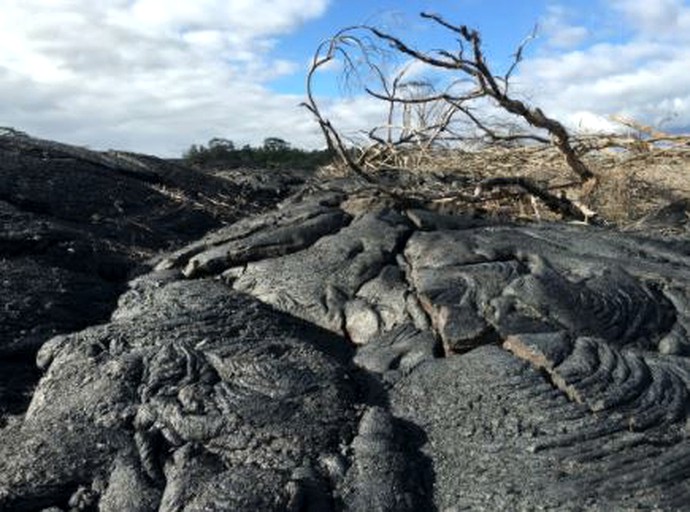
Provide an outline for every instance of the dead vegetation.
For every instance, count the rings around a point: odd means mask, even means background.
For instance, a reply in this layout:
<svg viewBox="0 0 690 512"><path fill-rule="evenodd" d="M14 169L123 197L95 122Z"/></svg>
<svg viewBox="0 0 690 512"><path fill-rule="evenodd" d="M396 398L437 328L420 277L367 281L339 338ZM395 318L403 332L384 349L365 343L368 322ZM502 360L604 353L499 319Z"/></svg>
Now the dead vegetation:
<svg viewBox="0 0 690 512"><path fill-rule="evenodd" d="M559 218L590 223L630 224L659 206L690 195L690 136L669 134L620 116L612 118L622 128L615 134L572 134L559 122L522 99L511 89L511 80L534 33L525 39L518 47L508 68L501 73L495 72L485 58L480 33L463 25L454 25L435 14L422 13L421 17L452 33L457 49L422 51L371 25L344 28L317 49L307 79L307 101L303 104L315 117L329 146L339 158L339 164L325 172L349 172L390 195L409 197L446 208L475 209L516 217ZM383 103L386 113L384 122L353 138L344 136L322 112L313 89L318 72L334 60L342 62L345 80L358 83L369 96ZM440 177L441 187L409 186L395 187L381 177L391 172ZM420 75L419 65L433 76ZM421 178L416 182L428 185L428 181Z"/></svg>

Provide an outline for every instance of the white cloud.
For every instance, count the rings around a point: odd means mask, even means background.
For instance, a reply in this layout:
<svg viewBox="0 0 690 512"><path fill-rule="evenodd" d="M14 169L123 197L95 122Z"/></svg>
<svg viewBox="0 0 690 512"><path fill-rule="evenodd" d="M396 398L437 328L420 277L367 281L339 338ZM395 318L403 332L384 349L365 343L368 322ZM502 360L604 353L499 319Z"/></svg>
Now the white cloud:
<svg viewBox="0 0 690 512"><path fill-rule="evenodd" d="M518 90L533 103L540 106L548 114L565 121L574 129L590 128L594 130L607 129L608 116L616 114L626 115L645 123L655 125L664 121L663 129L687 129L690 125L690 75L686 71L690 56L689 35L685 26L690 17L690 7L680 1L666 0L647 2L628 0L618 0L611 3L610 20L623 14L625 18L626 36L616 43L587 41L577 50L566 51L553 49L544 49L534 57L525 59L516 78Z"/></svg>
<svg viewBox="0 0 690 512"><path fill-rule="evenodd" d="M668 37L679 37L690 38L687 31L690 27L690 13L687 6L683 0L656 0L652 1L630 0L612 0L611 5L617 12L621 13L634 29L661 39Z"/></svg>
<svg viewBox="0 0 690 512"><path fill-rule="evenodd" d="M540 22L540 27L547 39L548 44L556 48L561 48L565 49L574 47L586 40L590 33L588 28L580 25L576 25L571 23L572 12L563 6L557 5L549 5L547 9L547 13Z"/></svg>
<svg viewBox="0 0 690 512"><path fill-rule="evenodd" d="M616 122L609 116L604 116L588 111L569 112L561 121L572 129L576 133L584 133L588 134L599 133L610 134L622 131L622 125Z"/></svg>
<svg viewBox="0 0 690 512"><path fill-rule="evenodd" d="M323 14L329 0L267 0L258 4L249 0L103 0L96 2L89 0L4 0L0 20L0 89L0 125L15 126L36 135L99 148L115 147L176 156L193 142L203 142L214 136L226 136L240 142L260 143L268 134L284 137L298 145L318 143L318 128L298 105L302 97L276 94L268 88L268 81L297 71L301 64L273 58L270 52L279 36L296 30L305 22Z"/></svg>
<svg viewBox="0 0 690 512"><path fill-rule="evenodd" d="M334 127L348 137L355 139L362 136L363 132L385 124L387 109L380 100L375 99L370 96L355 96L334 101L332 100L324 102L321 107L324 116L333 122Z"/></svg>
<svg viewBox="0 0 690 512"><path fill-rule="evenodd" d="M128 7L112 12L113 19L122 19L128 27L133 25L147 31L151 29L174 31L181 27L226 29L230 28L243 37L251 38L289 32L302 23L323 14L327 5L324 1L304 0L265 0L259 4L254 0L196 0L192 2L188 0L138 0L130 3ZM122 6L128 3L118 2Z"/></svg>
<svg viewBox="0 0 690 512"><path fill-rule="evenodd" d="M613 6L602 1L603 8L595 13L580 13L572 7L550 6L542 20L541 35L546 36L530 47L513 82L512 91L577 132L611 132L621 130L621 125L612 121L611 115L623 115L665 130L690 128L690 74L686 72L690 56L690 47L687 43L690 32L685 29L690 19L690 8L684 3L672 2L653 8L640 1ZM332 110L332 116L341 118L346 125L354 127L359 120L361 130L381 123L383 118L375 105L353 101ZM410 70L408 78L429 76L428 66L417 63ZM505 120L505 116L481 105L478 111L487 116L493 115L495 123ZM663 27L663 38L650 29ZM611 28L622 24L624 28L612 33ZM362 124L364 118L370 124Z"/></svg>
<svg viewBox="0 0 690 512"><path fill-rule="evenodd" d="M274 57L282 36L300 30L304 23L324 14L330 0L267 0L260 3L248 0L3 0L0 24L0 126L12 126L35 135L98 148L119 148L175 156L193 143L201 143L219 135L241 143L260 144L265 136L279 136L298 146L316 147L322 144L321 131L305 109L298 107L304 96L279 94L271 90L271 80L305 71L306 54L294 62ZM602 11L596 14L608 28L622 26L617 38L607 42L594 25L571 7L550 6L541 24L548 44L530 46L512 87L552 116L565 120L572 128L607 128L607 115L624 114L651 125L673 116L662 128L690 127L690 75L685 72L690 56L690 6L679 0L638 1L626 0L601 1ZM370 98L354 96L328 100L323 105L324 112L342 131L352 134L384 122L380 104ZM324 82L315 89L327 95L334 91L340 63L335 61L324 70ZM416 65L408 72L408 80L428 71L425 66Z"/></svg>

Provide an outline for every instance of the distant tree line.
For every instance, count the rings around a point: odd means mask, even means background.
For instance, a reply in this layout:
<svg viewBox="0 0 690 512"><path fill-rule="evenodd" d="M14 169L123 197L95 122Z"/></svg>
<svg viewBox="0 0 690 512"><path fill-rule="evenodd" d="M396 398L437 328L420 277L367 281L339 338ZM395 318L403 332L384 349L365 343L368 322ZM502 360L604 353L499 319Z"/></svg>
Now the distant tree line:
<svg viewBox="0 0 690 512"><path fill-rule="evenodd" d="M246 167L251 168L282 169L315 169L330 162L333 158L333 153L328 150L314 150L308 151L292 147L290 143L278 137L267 137L260 147L253 147L247 144L238 149L232 140L221 138L213 138L205 145L193 145L184 153L183 158L188 164L205 169Z"/></svg>

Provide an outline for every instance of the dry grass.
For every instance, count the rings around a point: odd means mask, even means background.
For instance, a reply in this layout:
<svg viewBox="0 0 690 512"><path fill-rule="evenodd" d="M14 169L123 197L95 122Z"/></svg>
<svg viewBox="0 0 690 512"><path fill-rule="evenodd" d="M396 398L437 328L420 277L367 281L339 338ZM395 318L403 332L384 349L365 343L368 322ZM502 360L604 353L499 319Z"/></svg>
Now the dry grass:
<svg viewBox="0 0 690 512"><path fill-rule="evenodd" d="M597 177L596 182L583 186L567 166L561 154L554 147L505 147L489 146L474 150L440 150L425 152L395 148L369 148L363 167L372 174L393 169L407 171L418 175L455 176L463 185L434 191L445 197L436 201L447 209L451 203L458 209L481 206L482 210L502 215L531 218L555 218L539 202L517 190L497 190L472 201L474 188L481 180L501 176L526 176L555 194L562 194L597 213L600 217L624 227L673 200L690 198L690 136L666 136L658 132L646 133L639 131L633 136L584 136L574 139L583 160ZM320 172L329 176L345 174L344 168L331 167Z"/></svg>

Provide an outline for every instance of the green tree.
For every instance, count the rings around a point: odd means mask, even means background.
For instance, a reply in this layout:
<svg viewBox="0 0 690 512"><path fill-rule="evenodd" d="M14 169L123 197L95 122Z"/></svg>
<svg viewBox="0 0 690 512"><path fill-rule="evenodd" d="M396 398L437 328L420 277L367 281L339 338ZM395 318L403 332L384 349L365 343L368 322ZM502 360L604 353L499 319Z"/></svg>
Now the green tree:
<svg viewBox="0 0 690 512"><path fill-rule="evenodd" d="M211 150L217 150L225 152L231 152L235 150L235 145L233 141L228 139L222 138L214 138L209 141L208 145Z"/></svg>
<svg viewBox="0 0 690 512"><path fill-rule="evenodd" d="M253 147L246 144L238 149L232 140L221 138L213 138L205 145L193 145L183 154L183 158L187 163L203 169L225 168L229 169L241 167L275 169L279 170L292 169L308 169L312 170L331 162L333 155L330 151L306 151L301 149L293 148L289 142L277 137L266 137L261 147Z"/></svg>
<svg viewBox="0 0 690 512"><path fill-rule="evenodd" d="M275 152L284 152L290 150L290 143L289 143L283 139L276 137L269 137L264 139L263 147L266 151Z"/></svg>

